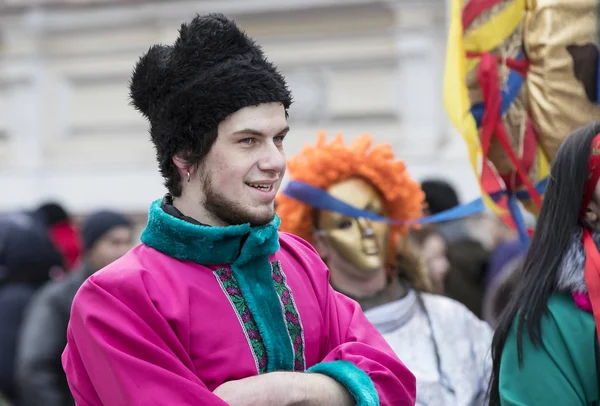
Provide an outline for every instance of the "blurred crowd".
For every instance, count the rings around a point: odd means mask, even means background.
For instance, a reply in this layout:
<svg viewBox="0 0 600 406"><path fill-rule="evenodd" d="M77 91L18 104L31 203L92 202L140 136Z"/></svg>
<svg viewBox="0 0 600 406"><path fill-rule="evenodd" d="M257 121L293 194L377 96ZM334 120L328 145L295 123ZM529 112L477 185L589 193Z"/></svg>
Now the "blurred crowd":
<svg viewBox="0 0 600 406"><path fill-rule="evenodd" d="M122 213L104 210L74 217L62 203L47 202L34 209L0 215L0 392L7 404L22 406L58 406L74 404L61 363L61 355L66 343L66 335L71 303L78 289L87 277L123 255L137 242L135 222ZM524 252L515 232L490 213L482 213L458 220L428 225L412 231L408 241L418 248L432 284L434 293L452 298L463 304L478 317L486 321L493 327L499 313L510 297L512 276L521 264ZM431 179L422 182L429 214L435 214L453 208L461 203L453 186L443 180Z"/></svg>
<svg viewBox="0 0 600 406"><path fill-rule="evenodd" d="M68 405L73 403L61 363L60 356L66 344L66 334L72 300L79 287L88 276L117 259L130 249L134 242L133 222L123 214L110 211L97 211L86 216L80 221L76 221L60 204L48 202L33 210L16 213L8 213L0 216L0 391L6 399L16 405Z"/></svg>

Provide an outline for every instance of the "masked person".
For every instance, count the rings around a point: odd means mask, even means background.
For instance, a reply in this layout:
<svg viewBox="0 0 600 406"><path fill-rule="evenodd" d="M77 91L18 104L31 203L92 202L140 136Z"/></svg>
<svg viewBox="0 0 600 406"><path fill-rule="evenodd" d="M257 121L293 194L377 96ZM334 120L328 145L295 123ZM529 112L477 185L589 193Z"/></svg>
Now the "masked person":
<svg viewBox="0 0 600 406"><path fill-rule="evenodd" d="M600 175L600 123L596 122L577 130L565 139L554 158L543 202L530 247L513 283L511 298L499 319L493 342L493 375L490 390L490 405L594 405L600 403L600 352L597 326L600 319L600 256L598 252L600 220L600 190L598 186Z"/></svg>
<svg viewBox="0 0 600 406"><path fill-rule="evenodd" d="M155 45L137 62L130 85L134 105L149 119L151 135L169 194L151 204L147 226L141 236L142 244L91 277L82 286L74 299L63 362L71 390L78 404L101 405L294 405L414 405L415 379L354 302L330 289L326 267L312 247L297 237L279 233L274 200L285 171L284 140L289 129L286 118L292 98L283 77L265 57L257 44L222 14L198 16L181 27L177 40L172 46Z"/></svg>
<svg viewBox="0 0 600 406"><path fill-rule="evenodd" d="M423 258L406 236L409 227L403 222L416 220L421 216L424 196L419 184L411 179L403 162L395 159L390 145L374 143L368 135L363 135L347 147L340 135L329 144L321 133L315 146L308 145L297 155L287 160L291 181L277 200L282 230L298 235L313 244L331 271L330 283L338 291L358 301L368 318L383 335L397 354L415 374L417 381L417 405L483 405L489 377L491 329L459 303L448 298L427 293L432 286L423 265Z"/></svg>

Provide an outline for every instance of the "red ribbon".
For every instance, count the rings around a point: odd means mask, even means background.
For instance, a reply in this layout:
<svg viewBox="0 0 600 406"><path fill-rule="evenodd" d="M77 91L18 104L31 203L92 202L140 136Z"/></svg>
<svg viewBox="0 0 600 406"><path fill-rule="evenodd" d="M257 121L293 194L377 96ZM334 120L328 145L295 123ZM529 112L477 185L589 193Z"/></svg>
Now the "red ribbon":
<svg viewBox="0 0 600 406"><path fill-rule="evenodd" d="M466 58L480 58L484 55L488 55L495 59L496 62L500 64L506 65L507 67L525 77L529 68L529 61L525 59L520 60L511 58L507 58L497 55L490 54L489 52L466 52Z"/></svg>
<svg viewBox="0 0 600 406"><path fill-rule="evenodd" d="M503 0L470 0L465 6L463 10L462 16L462 20L463 28L466 30L477 17L486 10L497 4Z"/></svg>
<svg viewBox="0 0 600 406"><path fill-rule="evenodd" d="M513 149L506 129L503 123L501 112L502 95L499 83L498 67L497 66L498 57L488 53L483 53L479 64L478 73L478 79L481 86L485 111L482 119L480 140L484 157L487 156L493 134L496 136L502 148L508 157L521 181L526 188L532 200L537 207L541 207L541 197L528 177L522 161L518 158Z"/></svg>
<svg viewBox="0 0 600 406"><path fill-rule="evenodd" d="M538 141L537 136L534 130L529 116L527 116L526 126L526 130L524 135L522 157L520 162L526 173L529 173L534 164L537 151L537 145ZM503 173L502 178L507 187L508 190L514 190L524 185L523 184L518 177L515 177L513 172L510 173L504 174Z"/></svg>

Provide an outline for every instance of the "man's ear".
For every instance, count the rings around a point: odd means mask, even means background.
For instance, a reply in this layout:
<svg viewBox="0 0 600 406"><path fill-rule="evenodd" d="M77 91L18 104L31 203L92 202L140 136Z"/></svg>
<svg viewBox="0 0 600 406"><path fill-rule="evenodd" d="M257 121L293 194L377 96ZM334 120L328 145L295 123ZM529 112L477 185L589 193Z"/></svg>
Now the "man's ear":
<svg viewBox="0 0 600 406"><path fill-rule="evenodd" d="M187 173L188 169L189 169L189 165L185 159L178 155L174 155L176 156L173 156L172 161L179 170L183 173Z"/></svg>
<svg viewBox="0 0 600 406"><path fill-rule="evenodd" d="M193 178L198 170L198 165L190 165L187 160L186 160L179 155L175 155L172 159L172 161L179 170L180 174L182 178L186 178L189 173Z"/></svg>

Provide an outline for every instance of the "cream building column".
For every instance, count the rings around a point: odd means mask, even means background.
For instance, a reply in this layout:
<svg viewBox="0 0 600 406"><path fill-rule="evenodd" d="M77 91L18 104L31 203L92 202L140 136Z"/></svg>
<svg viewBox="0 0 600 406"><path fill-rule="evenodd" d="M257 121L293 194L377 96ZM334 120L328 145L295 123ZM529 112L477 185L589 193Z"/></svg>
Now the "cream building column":
<svg viewBox="0 0 600 406"><path fill-rule="evenodd" d="M47 80L39 40L41 34L40 25L42 16L36 9L4 25L2 33L5 40L3 57L0 61L0 104L2 104L2 128L4 145L0 147L1 168L3 173L0 188L7 198L19 200L32 199L35 190L39 188L38 175L43 167L45 113L43 105Z"/></svg>
<svg viewBox="0 0 600 406"><path fill-rule="evenodd" d="M401 134L401 141L396 152L405 159L414 177L419 180L432 177L445 179L451 182L456 188L463 201L470 200L479 196L479 191L476 180L469 163L465 144L448 119L443 102L443 77L445 68L447 23L447 2L435 0L409 3L403 0L390 2L396 21L396 40L399 61L396 88L397 106L399 110Z"/></svg>
<svg viewBox="0 0 600 406"><path fill-rule="evenodd" d="M401 148L414 157L424 158L437 156L441 147L441 121L443 110L442 97L442 84L444 53L443 33L433 27L438 23L440 13L439 6L435 7L426 2L419 6L408 7L401 2L395 2L392 7L396 22L395 32L398 60L399 58L397 77L395 88L398 112L401 122Z"/></svg>

